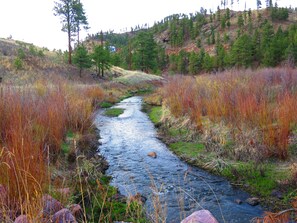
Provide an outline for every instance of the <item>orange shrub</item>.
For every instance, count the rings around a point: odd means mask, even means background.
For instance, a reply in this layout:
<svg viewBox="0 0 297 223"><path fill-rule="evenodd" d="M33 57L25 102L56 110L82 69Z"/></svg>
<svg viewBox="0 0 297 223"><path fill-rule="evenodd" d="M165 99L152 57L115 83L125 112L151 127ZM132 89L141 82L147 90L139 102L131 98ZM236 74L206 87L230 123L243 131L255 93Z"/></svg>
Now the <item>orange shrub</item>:
<svg viewBox="0 0 297 223"><path fill-rule="evenodd" d="M34 202L38 202L42 194L47 188L49 183L48 170L48 163L56 157L60 150L61 145L68 129L82 132L88 128L92 123L91 119L93 111L92 103L94 99L99 100L103 95L102 90L98 87L92 87L84 86L82 90L76 86L70 86L66 85L56 86L39 85L38 88L28 87L0 86L0 93L0 185L4 186L8 192L9 196L8 201L6 205L8 210L15 211L27 212L28 208L32 208Z"/></svg>
<svg viewBox="0 0 297 223"><path fill-rule="evenodd" d="M196 80L192 77L176 76L168 79L168 83L164 85L163 92L164 102L174 116L179 117L184 115L188 116L199 129L203 130L202 116L207 116L211 121L216 122L224 121L229 126L240 131L242 127L253 129L257 129L262 133L260 137L261 141L265 147L264 156L276 156L285 160L288 156L288 139L294 127L296 128L297 121L297 117L296 113L297 109L297 71L289 68L279 68L277 69L265 69L257 71L232 71L226 72L216 75L198 76Z"/></svg>

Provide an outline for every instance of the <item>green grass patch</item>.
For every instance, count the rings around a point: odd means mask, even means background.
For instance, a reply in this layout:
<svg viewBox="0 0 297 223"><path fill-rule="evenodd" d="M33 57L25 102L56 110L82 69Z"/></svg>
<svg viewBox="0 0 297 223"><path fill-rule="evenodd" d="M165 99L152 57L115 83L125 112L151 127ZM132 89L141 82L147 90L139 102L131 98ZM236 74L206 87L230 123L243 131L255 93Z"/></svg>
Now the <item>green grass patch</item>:
<svg viewBox="0 0 297 223"><path fill-rule="evenodd" d="M61 146L62 153L64 154L68 154L70 151L70 147L69 143L63 142Z"/></svg>
<svg viewBox="0 0 297 223"><path fill-rule="evenodd" d="M122 114L123 114L124 110L125 109L119 108L109 108L111 109L107 109L104 114L107 116L112 117L117 117Z"/></svg>
<svg viewBox="0 0 297 223"><path fill-rule="evenodd" d="M184 128L178 128L172 127L168 129L168 132L170 136L174 137L183 136L187 136L188 132L188 130Z"/></svg>
<svg viewBox="0 0 297 223"><path fill-rule="evenodd" d="M251 187L251 192L265 197L271 196L272 191L278 187L277 180L285 179L289 176L285 173L278 171L276 165L270 164L263 164L257 165L251 162L245 163L240 162L226 168L222 171L222 175L236 182L241 183L247 184Z"/></svg>
<svg viewBox="0 0 297 223"><path fill-rule="evenodd" d="M169 145L169 146L173 152L174 152L178 155L185 155L189 157L195 157L200 154L200 153L204 151L205 146L204 145L200 143L186 142L177 142Z"/></svg>
<svg viewBox="0 0 297 223"><path fill-rule="evenodd" d="M74 138L75 135L74 132L70 131L67 131L66 136L68 138Z"/></svg>
<svg viewBox="0 0 297 223"><path fill-rule="evenodd" d="M161 122L162 112L162 107L160 106L155 106L157 107L152 107L149 113L149 117L151 121L155 124L159 123Z"/></svg>
<svg viewBox="0 0 297 223"><path fill-rule="evenodd" d="M124 95L119 98L118 102L119 102L123 100L133 96L133 94L132 93L128 91L128 93L127 91Z"/></svg>
<svg viewBox="0 0 297 223"><path fill-rule="evenodd" d="M113 104L109 102L105 102L105 101L101 103L100 106L102 108L109 108L113 106Z"/></svg>

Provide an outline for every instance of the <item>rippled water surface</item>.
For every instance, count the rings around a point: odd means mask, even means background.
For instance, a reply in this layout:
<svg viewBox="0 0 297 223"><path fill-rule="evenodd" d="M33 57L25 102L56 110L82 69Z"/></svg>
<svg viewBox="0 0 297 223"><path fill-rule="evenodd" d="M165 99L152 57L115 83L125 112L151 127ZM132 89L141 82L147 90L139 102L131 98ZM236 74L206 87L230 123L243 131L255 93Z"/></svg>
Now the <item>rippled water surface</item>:
<svg viewBox="0 0 297 223"><path fill-rule="evenodd" d="M100 151L106 158L110 165L107 174L113 177L112 184L119 188L120 192L126 195L135 194L139 192L147 198L146 206L148 213L154 212L152 198L157 195L160 199L166 212L167 219L166 222L180 222L181 219L197 210L204 209L209 209L220 222L249 222L253 217L262 215L262 210L260 206L253 207L245 203L239 205L234 202L235 198L243 201L250 196L244 192L234 188L225 180L194 167L191 167L179 159L167 149L166 145L156 138L156 130L146 114L141 111L142 98L136 96L124 100L115 106L126 110L120 117L106 117L100 113L96 116L95 123L100 130L101 142ZM157 153L157 159L150 158L147 154L153 151Z"/></svg>

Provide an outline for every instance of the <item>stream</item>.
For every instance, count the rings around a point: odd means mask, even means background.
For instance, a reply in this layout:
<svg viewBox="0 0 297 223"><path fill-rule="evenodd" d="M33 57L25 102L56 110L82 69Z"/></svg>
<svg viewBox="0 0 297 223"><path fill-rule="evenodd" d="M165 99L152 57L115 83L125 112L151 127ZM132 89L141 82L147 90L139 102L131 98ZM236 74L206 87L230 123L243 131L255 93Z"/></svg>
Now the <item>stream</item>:
<svg viewBox="0 0 297 223"><path fill-rule="evenodd" d="M98 112L95 119L95 123L100 132L101 140L100 152L107 160L110 166L106 174L112 176L112 185L118 187L121 193L128 196L134 195L138 192L147 198L145 206L149 217L155 212L154 206L158 206L166 217L166 222L171 223L177 223L196 210L207 209L216 217L219 222L238 223L250 222L253 217L260 216L263 212L262 208L258 206L253 207L244 202L249 196L247 193L235 188L227 181L220 177L208 173L198 168L189 166L170 151L157 137L156 129L146 114L141 111L142 103L142 97L136 96L124 100L113 107L125 109L124 113L118 117L110 117L104 116L102 111ZM148 156L147 154L153 151L157 153L157 159ZM244 201L241 205L235 203L236 198Z"/></svg>

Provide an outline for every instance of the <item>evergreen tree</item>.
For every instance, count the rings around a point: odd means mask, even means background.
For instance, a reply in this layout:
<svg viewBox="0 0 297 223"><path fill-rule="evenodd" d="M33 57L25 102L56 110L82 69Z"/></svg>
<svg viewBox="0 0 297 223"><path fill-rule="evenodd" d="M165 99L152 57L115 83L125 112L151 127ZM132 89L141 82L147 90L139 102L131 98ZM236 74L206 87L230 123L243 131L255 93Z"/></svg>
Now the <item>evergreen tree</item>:
<svg viewBox="0 0 297 223"><path fill-rule="evenodd" d="M244 21L242 13L241 15L240 13L238 17L237 24L239 29L242 29L244 25Z"/></svg>
<svg viewBox="0 0 297 223"><path fill-rule="evenodd" d="M155 72L157 68L157 46L154 40L153 35L153 34L149 32L141 31L136 38L136 45L137 43L135 55L135 61L134 59L137 68L145 72Z"/></svg>
<svg viewBox="0 0 297 223"><path fill-rule="evenodd" d="M251 65L252 61L252 44L251 37L246 34L244 34L238 38L234 43L231 49L231 63L236 66L241 67L247 67Z"/></svg>
<svg viewBox="0 0 297 223"><path fill-rule="evenodd" d="M181 74L185 74L187 73L188 61L187 53L183 50L181 50L178 55L177 62L177 72Z"/></svg>
<svg viewBox="0 0 297 223"><path fill-rule="evenodd" d="M203 60L202 69L206 71L207 72L211 72L214 68L214 58L212 57L207 53L206 52L203 58Z"/></svg>
<svg viewBox="0 0 297 223"><path fill-rule="evenodd" d="M217 21L220 21L221 19L221 11L219 5L217 8Z"/></svg>
<svg viewBox="0 0 297 223"><path fill-rule="evenodd" d="M109 70L111 66L111 60L109 47L107 46L104 47L103 45L97 45L93 47L93 52L91 55L92 58L96 67L96 69L98 76L99 76L101 72L102 77L104 76L104 72L105 70Z"/></svg>
<svg viewBox="0 0 297 223"><path fill-rule="evenodd" d="M189 73L192 74L197 74L198 72L197 61L198 63L198 54L194 53L196 52L191 52L189 58Z"/></svg>
<svg viewBox="0 0 297 223"><path fill-rule="evenodd" d="M78 0L77 4L74 5L75 17L76 28L77 34L77 41L79 45L80 40L80 36L81 26L83 26L83 29L87 30L88 28L89 30L86 14L84 10L83 5L80 1L81 0Z"/></svg>
<svg viewBox="0 0 297 223"><path fill-rule="evenodd" d="M80 44L75 50L73 57L73 62L80 70L79 74L81 78L82 70L85 68L90 68L92 65L91 59L89 55L87 50L84 45Z"/></svg>
<svg viewBox="0 0 297 223"><path fill-rule="evenodd" d="M54 14L55 16L59 16L61 18L62 26L62 30L63 32L67 32L68 40L68 63L71 64L72 62L71 53L72 55L72 49L71 42L72 44L72 39L76 34L78 31L79 27L78 23L82 22L87 20L82 19L83 12L83 8L81 4L78 0L59 0L59 2L55 2L54 10Z"/></svg>
<svg viewBox="0 0 297 223"><path fill-rule="evenodd" d="M262 4L261 1L262 0L257 0L257 10L259 10L260 9Z"/></svg>

